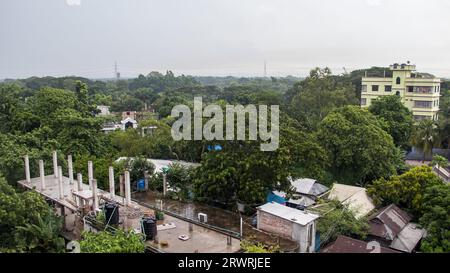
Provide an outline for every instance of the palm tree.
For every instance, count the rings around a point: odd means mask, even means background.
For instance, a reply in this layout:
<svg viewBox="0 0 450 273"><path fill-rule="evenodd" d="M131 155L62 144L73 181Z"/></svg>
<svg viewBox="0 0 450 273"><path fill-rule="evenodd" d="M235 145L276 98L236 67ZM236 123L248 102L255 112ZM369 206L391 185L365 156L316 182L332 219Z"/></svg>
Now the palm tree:
<svg viewBox="0 0 450 273"><path fill-rule="evenodd" d="M52 253L59 252L64 252L65 244L64 238L60 237L60 233L62 225L61 219L50 212L43 219L39 214L37 218L37 223L33 224L27 223L23 226L16 227L16 231L15 238L18 243L19 248L27 252L48 252Z"/></svg>
<svg viewBox="0 0 450 273"><path fill-rule="evenodd" d="M431 155L433 149L438 142L439 136L438 138L439 133L438 128L435 122L431 120L423 120L415 126L413 132L411 140L412 145L413 145L421 151L423 152L423 158L422 162L424 162L427 155Z"/></svg>

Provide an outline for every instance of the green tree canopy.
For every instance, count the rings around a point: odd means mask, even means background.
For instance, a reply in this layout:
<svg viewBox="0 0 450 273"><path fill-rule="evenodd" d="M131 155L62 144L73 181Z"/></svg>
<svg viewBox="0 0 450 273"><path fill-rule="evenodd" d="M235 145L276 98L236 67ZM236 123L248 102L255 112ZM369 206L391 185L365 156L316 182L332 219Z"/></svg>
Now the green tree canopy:
<svg viewBox="0 0 450 273"><path fill-rule="evenodd" d="M420 219L420 223L427 231L427 236L422 240L421 250L425 252L437 252L446 253L450 252L450 185L441 183L433 186L428 187L425 191L423 199L423 214Z"/></svg>
<svg viewBox="0 0 450 273"><path fill-rule="evenodd" d="M382 177L388 177L396 173L397 169L404 163L399 149L395 147L392 138L387 132L383 130L383 123L378 120L374 115L363 109L357 106L347 106L335 110L326 116L324 120L320 123L317 135L319 141L328 153L330 164L330 172L335 180L341 183L348 184L359 184L363 185L375 179Z"/></svg>
<svg viewBox="0 0 450 273"><path fill-rule="evenodd" d="M309 128L315 129L320 121L330 112L335 108L351 104L357 105L359 101L355 94L355 90L351 82L342 78L331 76L331 70L327 68L323 69L317 68L312 70L306 79L295 84L292 90L289 90L286 95L289 112L295 118Z"/></svg>
<svg viewBox="0 0 450 273"><path fill-rule="evenodd" d="M417 217L420 216L423 210L424 195L425 189L431 186L438 185L443 183L432 171L430 167L426 166L419 166L411 169L403 174L393 176L388 179L382 178L373 182L373 184L369 185L367 190L368 194L372 197L375 203L379 205L388 205L393 203L402 208L406 209Z"/></svg>
<svg viewBox="0 0 450 273"><path fill-rule="evenodd" d="M386 131L393 137L394 144L399 147L406 148L408 147L413 126L413 118L412 114L409 110L402 102L400 97L395 95L390 96L383 96L377 100L373 101L369 108L369 110L371 113L385 121L387 125Z"/></svg>

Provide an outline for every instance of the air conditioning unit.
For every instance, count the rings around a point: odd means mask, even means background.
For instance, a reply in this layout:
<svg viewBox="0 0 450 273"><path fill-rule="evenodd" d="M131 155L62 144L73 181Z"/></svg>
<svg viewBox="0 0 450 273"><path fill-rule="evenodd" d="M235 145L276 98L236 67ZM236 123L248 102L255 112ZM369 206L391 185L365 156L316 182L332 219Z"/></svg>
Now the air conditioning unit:
<svg viewBox="0 0 450 273"><path fill-rule="evenodd" d="M207 214L203 213L198 213L198 218L199 222L203 223L207 223Z"/></svg>

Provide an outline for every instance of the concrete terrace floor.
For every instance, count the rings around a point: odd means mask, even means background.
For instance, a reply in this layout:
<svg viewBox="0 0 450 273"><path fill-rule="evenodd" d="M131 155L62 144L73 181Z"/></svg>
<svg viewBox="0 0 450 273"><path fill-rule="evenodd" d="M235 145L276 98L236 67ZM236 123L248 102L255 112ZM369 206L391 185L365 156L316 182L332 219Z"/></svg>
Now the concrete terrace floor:
<svg viewBox="0 0 450 273"><path fill-rule="evenodd" d="M198 213L205 213L208 217L207 224L231 231L235 233L240 233L240 215L237 213L200 203L196 202L184 202L168 199L163 199L163 209L195 221ZM280 245L281 250L289 252L297 248L298 244L292 240L258 230L251 225L251 217L243 216L243 229L244 239L250 239L273 245ZM150 191L146 192L136 192L132 194L133 199L139 202L143 205L148 204L152 206L160 207L160 203L161 197L154 192Z"/></svg>
<svg viewBox="0 0 450 273"><path fill-rule="evenodd" d="M226 243L229 236L222 233L166 214L163 221L158 221L158 225L170 223L174 223L176 227L172 229L158 230L158 242L150 241L146 241L146 245L159 249L163 252L174 253L192 253L196 252L203 253L232 253L240 250L240 240L232 237L230 246ZM30 183L25 180L18 181L18 184L28 189L36 191L47 198L67 208L68 211L79 212L80 208L77 205L73 194L76 190L76 180L70 185L68 177L63 177L63 188L64 198L59 199L58 179L51 175L47 175L45 178L46 189L42 190L40 184L40 177L32 178ZM140 232L141 228L140 219L145 214L154 214L153 210L133 201L130 207L123 206L123 197L116 195L115 200L120 206L119 208L120 220L124 229L132 229ZM98 189L99 200L103 197L108 199L110 195L108 192ZM89 185L83 184L83 191L86 196L92 196L92 192L89 189ZM184 241L177 238L181 235L189 235L191 239ZM75 227L78 223L73 223L66 225L66 229L68 226ZM73 219L78 218L73 215ZM189 227L191 224L191 232ZM161 244L163 242L168 244Z"/></svg>

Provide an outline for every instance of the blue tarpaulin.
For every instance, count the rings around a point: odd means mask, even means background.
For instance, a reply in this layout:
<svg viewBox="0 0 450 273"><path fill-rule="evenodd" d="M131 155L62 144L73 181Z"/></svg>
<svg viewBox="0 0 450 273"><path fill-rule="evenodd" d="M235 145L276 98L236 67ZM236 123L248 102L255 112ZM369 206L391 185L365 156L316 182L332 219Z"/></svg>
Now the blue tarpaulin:
<svg viewBox="0 0 450 273"><path fill-rule="evenodd" d="M207 147L208 151L220 151L222 150L222 146L220 145L208 145Z"/></svg>
<svg viewBox="0 0 450 273"><path fill-rule="evenodd" d="M273 193L274 192L269 192L266 199L267 202L274 202L284 205L286 204L286 199L280 196Z"/></svg>
<svg viewBox="0 0 450 273"><path fill-rule="evenodd" d="M318 252L320 249L320 233L318 232L316 232L315 239L315 252Z"/></svg>

